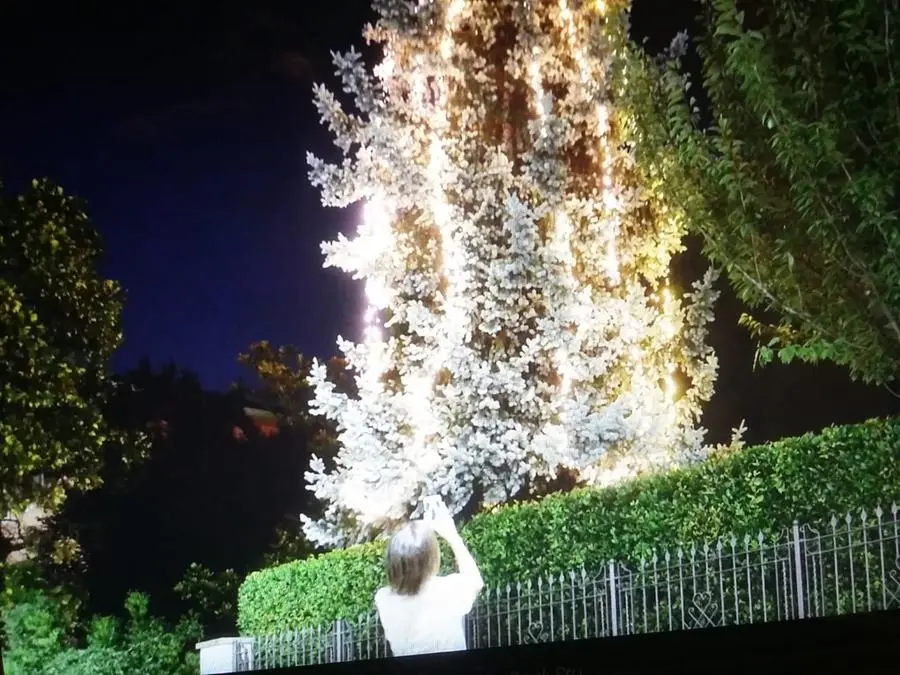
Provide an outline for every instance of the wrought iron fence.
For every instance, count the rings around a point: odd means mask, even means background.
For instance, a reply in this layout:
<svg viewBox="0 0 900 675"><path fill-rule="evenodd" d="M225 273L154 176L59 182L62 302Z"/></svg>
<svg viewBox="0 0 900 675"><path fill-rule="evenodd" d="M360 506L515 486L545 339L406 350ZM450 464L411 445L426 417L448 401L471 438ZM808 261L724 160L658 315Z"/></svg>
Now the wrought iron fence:
<svg viewBox="0 0 900 675"><path fill-rule="evenodd" d="M787 620L900 608L900 542L897 504L885 511L880 508L852 513L813 525L795 524L774 536L728 536L711 543L658 552L633 564L613 562L593 570L580 569L486 589L466 620L467 642L469 649ZM238 670L336 662L384 657L391 654L374 611L353 620L340 620L328 625L255 638L252 650Z"/></svg>

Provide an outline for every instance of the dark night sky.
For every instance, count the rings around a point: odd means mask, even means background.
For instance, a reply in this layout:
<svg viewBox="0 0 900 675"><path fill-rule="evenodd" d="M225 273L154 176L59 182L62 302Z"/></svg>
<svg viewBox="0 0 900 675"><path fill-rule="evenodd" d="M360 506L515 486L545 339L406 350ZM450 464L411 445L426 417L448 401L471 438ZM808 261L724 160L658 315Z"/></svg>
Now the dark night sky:
<svg viewBox="0 0 900 675"><path fill-rule="evenodd" d="M172 360L197 372L206 386L222 389L242 374L235 356L254 340L296 344L307 354L329 356L338 333L355 339L362 305L361 288L337 270L322 270L319 242L354 228L357 214L324 209L306 179L305 150L328 152L329 138L318 126L309 91L313 80L332 81L328 50L361 46L360 30L369 13L367 0L295 0L278 2L210 3L78 2L61 9L23 0L7 0L0 9L0 66L4 91L0 95L0 174L12 188L32 177L46 175L90 202L90 213L104 236L108 253L107 272L129 291L124 323L126 341L115 366L128 369L146 354L156 363ZM752 373L753 346L735 322L740 308L728 297L721 304L714 340L722 365L717 396L703 420L718 440L745 417L754 441L900 410L900 402L884 392L850 385L839 369L790 366ZM661 48L677 30L687 27L694 12L689 0L636 0L634 16L635 33Z"/></svg>

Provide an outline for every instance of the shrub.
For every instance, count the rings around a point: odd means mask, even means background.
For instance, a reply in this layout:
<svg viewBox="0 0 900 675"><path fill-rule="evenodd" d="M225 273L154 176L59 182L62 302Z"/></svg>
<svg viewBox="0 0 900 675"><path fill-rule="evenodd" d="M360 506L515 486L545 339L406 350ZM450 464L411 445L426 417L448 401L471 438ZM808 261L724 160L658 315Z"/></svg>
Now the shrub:
<svg viewBox="0 0 900 675"><path fill-rule="evenodd" d="M6 608L3 614L3 623L5 643L4 663L6 671L13 675L31 673L40 673L45 664L66 648L66 626L61 618L57 605L49 598L34 593L33 597Z"/></svg>
<svg viewBox="0 0 900 675"><path fill-rule="evenodd" d="M679 543L713 540L725 534L772 533L797 520L807 522L830 516L834 512L887 503L900 496L900 418L839 427L716 456L694 467L639 479L612 488L579 490L549 496L536 502L505 505L476 516L461 530L489 585L580 567L594 568L610 560L636 560L652 549L674 548ZM383 569L384 542L372 542L259 571L248 576L239 590L239 626L244 635L274 633L356 616L371 609L373 593L386 581Z"/></svg>
<svg viewBox="0 0 900 675"><path fill-rule="evenodd" d="M188 613L196 619L203 626L207 635L211 633L232 634L235 629L237 592L240 584L240 576L231 568L221 571L214 571L198 563L191 563L181 581L173 589L188 608Z"/></svg>
<svg viewBox="0 0 900 675"><path fill-rule="evenodd" d="M170 632L149 613L147 595L131 593L126 600L128 619L124 628L112 617L97 617L91 623L86 648L77 648L61 621L59 603L53 598L41 593L35 593L28 601L6 609L3 619L8 648L4 655L6 670L11 675L129 675L136 672L145 675L194 675L199 667L198 657L194 651L194 644L200 636L199 626L193 620L182 621Z"/></svg>

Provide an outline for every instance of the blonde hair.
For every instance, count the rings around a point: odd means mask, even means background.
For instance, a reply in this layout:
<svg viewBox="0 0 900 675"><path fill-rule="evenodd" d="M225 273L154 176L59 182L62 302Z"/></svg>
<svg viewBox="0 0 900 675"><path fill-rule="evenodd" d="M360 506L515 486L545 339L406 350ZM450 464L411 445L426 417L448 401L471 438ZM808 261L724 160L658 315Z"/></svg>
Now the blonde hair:
<svg viewBox="0 0 900 675"><path fill-rule="evenodd" d="M389 583L394 592L403 595L414 595L418 593L426 581L438 572L440 565L440 551L435 533L429 525L422 521L412 521L400 528L392 537L387 548L386 561L386 569Z"/></svg>

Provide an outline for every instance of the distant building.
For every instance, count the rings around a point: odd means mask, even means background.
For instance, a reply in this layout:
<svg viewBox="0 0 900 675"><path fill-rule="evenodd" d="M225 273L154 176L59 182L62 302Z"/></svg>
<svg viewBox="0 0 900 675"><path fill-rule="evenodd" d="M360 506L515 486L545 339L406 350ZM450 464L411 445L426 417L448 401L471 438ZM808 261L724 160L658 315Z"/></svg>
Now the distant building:
<svg viewBox="0 0 900 675"><path fill-rule="evenodd" d="M254 425L261 436L268 438L277 436L279 432L278 419L276 414L264 409L251 407L244 407L243 412ZM244 440L246 437L243 430L239 426L235 426L233 430L234 437L239 440Z"/></svg>
<svg viewBox="0 0 900 675"><path fill-rule="evenodd" d="M155 442L161 440L163 441L167 440L169 435L169 424L167 420L162 419L162 420L153 421L146 423L147 432Z"/></svg>
<svg viewBox="0 0 900 675"><path fill-rule="evenodd" d="M0 523L0 535L12 545L15 550L7 556L6 563L12 564L24 561L30 556L24 547L24 541L30 531L40 530L43 526L43 520L47 515L45 511L32 503L20 514L8 514Z"/></svg>
<svg viewBox="0 0 900 675"><path fill-rule="evenodd" d="M276 414L266 409L253 407L243 407L242 412L253 425L261 436L268 438L277 436L279 432L278 419ZM171 432L169 421L161 419L147 423L146 427L149 435L156 441L163 441L167 440ZM237 440L246 440L246 433L240 425L233 425L232 430L232 436Z"/></svg>

